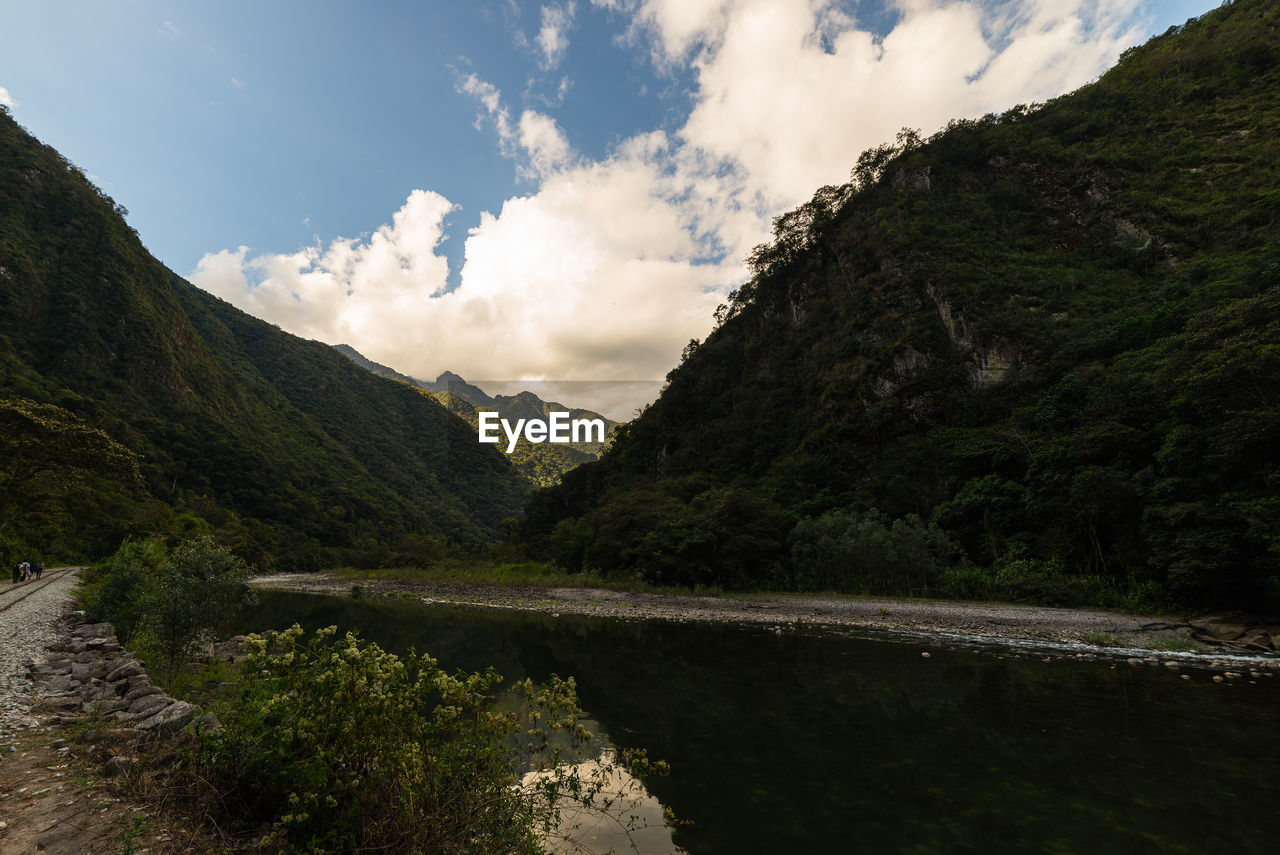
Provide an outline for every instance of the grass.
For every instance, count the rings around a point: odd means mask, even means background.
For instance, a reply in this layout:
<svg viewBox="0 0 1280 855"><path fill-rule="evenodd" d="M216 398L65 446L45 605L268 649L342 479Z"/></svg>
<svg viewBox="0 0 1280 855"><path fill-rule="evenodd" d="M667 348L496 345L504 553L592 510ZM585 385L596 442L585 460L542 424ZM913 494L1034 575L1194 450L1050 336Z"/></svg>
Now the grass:
<svg viewBox="0 0 1280 855"><path fill-rule="evenodd" d="M652 585L635 577L605 577L590 573L568 573L550 563L531 561L506 561L479 558L470 560L448 556L429 567L402 567L371 569L344 567L331 568L328 572L352 581L352 593L359 587L362 595L368 592L361 583L375 581L412 584L435 584L465 586L490 585L504 587L538 586L545 587L584 587L634 593L662 593L686 595L720 595L724 593L719 587L682 588Z"/></svg>
<svg viewBox="0 0 1280 855"><path fill-rule="evenodd" d="M1140 638L1137 645L1148 650L1163 652L1180 652L1197 653L1204 652L1209 649L1207 645L1194 639L1177 636L1162 635L1158 636L1148 635Z"/></svg>

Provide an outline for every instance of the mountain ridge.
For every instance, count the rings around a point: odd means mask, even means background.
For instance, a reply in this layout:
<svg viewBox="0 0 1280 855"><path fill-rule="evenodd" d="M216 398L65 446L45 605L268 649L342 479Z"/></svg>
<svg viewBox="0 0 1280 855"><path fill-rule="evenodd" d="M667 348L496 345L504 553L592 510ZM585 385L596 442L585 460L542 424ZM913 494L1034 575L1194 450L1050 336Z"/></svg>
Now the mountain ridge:
<svg viewBox="0 0 1280 855"><path fill-rule="evenodd" d="M513 424L520 420L536 419L547 420L552 412L568 412L570 419L601 419L605 426L605 442L583 441L564 443L531 443L522 437L518 442L512 461L513 466L535 485L550 486L558 482L565 472L585 462L596 459L607 446L611 434L620 424L594 411L545 400L528 389L512 395L490 395L454 372L445 371L434 381L425 381L405 375L369 359L349 345L339 344L334 348L360 366L374 373L425 390L448 409L478 429L478 413L485 410L495 411Z"/></svg>
<svg viewBox="0 0 1280 855"><path fill-rule="evenodd" d="M139 455L144 482L133 486L87 476L57 510L29 518L20 536L24 545L84 558L113 551L122 537L209 530L263 567L311 568L338 563L375 563L399 556L408 562L430 550L433 539L488 540L522 506L528 488L500 454L479 445L470 427L426 396L363 371L326 345L296 338L227 304L178 277L149 255L116 204L55 150L35 141L4 111L0 118L0 354L0 394L60 406Z"/></svg>
<svg viewBox="0 0 1280 855"><path fill-rule="evenodd" d="M751 254L752 276L717 313L718 327L704 342L691 342L660 398L623 429L602 461L569 472L560 486L534 494L525 516L528 542L567 568L640 575L653 582L1082 601L1106 598L1118 605L1177 603L1203 606L1280 603L1279 414L1270 402L1280 398L1277 210L1280 68L1275 4L1238 0L1130 51L1096 83L1040 106L955 122L927 141L910 131L860 156L848 185L821 188L810 202L775 219L773 240Z"/></svg>

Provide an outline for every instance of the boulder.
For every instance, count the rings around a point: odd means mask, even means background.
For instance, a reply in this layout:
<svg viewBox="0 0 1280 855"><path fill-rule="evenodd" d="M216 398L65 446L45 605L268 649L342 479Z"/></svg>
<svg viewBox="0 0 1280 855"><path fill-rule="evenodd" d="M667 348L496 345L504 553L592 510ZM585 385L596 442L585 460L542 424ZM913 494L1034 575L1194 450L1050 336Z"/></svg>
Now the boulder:
<svg viewBox="0 0 1280 855"><path fill-rule="evenodd" d="M134 729L146 732L162 732L176 729L182 726L195 717L198 711L193 705L183 701L175 701L170 705L148 718L135 725Z"/></svg>
<svg viewBox="0 0 1280 855"><path fill-rule="evenodd" d="M140 675L130 680L126 685L129 687L123 698L129 701L133 701L143 697L159 694L163 691L151 683L145 675Z"/></svg>
<svg viewBox="0 0 1280 855"><path fill-rule="evenodd" d="M1209 615L1191 620L1187 623L1195 630L1196 634L1205 640L1224 642L1236 640L1246 632L1252 622L1248 615L1237 611Z"/></svg>
<svg viewBox="0 0 1280 855"><path fill-rule="evenodd" d="M71 669L71 677L82 682L87 682L93 680L94 678L101 679L107 671L108 663L101 661L94 662L77 662L72 664Z"/></svg>
<svg viewBox="0 0 1280 855"><path fill-rule="evenodd" d="M155 693L136 698L131 701L122 701L128 705L126 711L132 714L147 713L152 714L171 703L171 699L162 693Z"/></svg>
<svg viewBox="0 0 1280 855"><path fill-rule="evenodd" d="M1254 627L1249 629L1232 643L1262 652L1272 652L1276 650L1274 637L1264 629Z"/></svg>
<svg viewBox="0 0 1280 855"><path fill-rule="evenodd" d="M145 669L139 664L137 660L129 660L118 666L108 673L105 678L108 683L113 683L126 678L135 677L146 673Z"/></svg>

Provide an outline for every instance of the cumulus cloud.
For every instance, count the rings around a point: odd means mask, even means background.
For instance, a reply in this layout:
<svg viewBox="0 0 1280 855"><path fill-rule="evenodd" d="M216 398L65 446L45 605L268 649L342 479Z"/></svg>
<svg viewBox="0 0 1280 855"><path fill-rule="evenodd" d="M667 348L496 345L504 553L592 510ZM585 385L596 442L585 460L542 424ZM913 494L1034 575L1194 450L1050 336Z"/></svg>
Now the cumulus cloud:
<svg viewBox="0 0 1280 855"><path fill-rule="evenodd" d="M682 142L741 170L772 207L791 207L823 184L843 182L860 150L890 139L904 125L931 131L953 118L1002 110L1016 103L1047 99L1091 80L1141 33L1134 20L1138 0L1028 0L1020 3L925 0L898 0L896 26L881 38L862 28L829 0L778 3L771 0L645 0L631 4L636 25L645 29L657 62L688 62L698 79L693 109L680 133Z"/></svg>
<svg viewBox="0 0 1280 855"><path fill-rule="evenodd" d="M5 87L0 86L0 105L9 108L13 108L17 106L16 102Z"/></svg>
<svg viewBox="0 0 1280 855"><path fill-rule="evenodd" d="M252 254L243 247L205 255L192 277L197 284L293 332L333 343L343 341L407 374L429 378L448 368L470 378L614 381L614 398L625 398L615 381L660 378L674 365L684 344L710 330L714 308L746 275L741 261L767 234L772 216L808 198L822 184L844 182L860 151L890 139L905 125L930 132L954 117L973 116L1060 94L1097 76L1138 35L1137 0L897 0L890 32L874 35L832 0L591 0L630 18L630 36L660 68L684 67L694 81L692 107L681 127L635 134L598 161L577 155L565 130L552 116L531 109L512 111L496 87L471 73L456 85L478 103L477 127L487 127L532 190L480 215L468 232L458 288L447 291L447 265L438 253L451 203L437 194L415 189L393 220L366 239L346 239L288 254ZM538 42L545 62L559 61L574 6L545 6ZM652 395L653 387L618 405L623 416Z"/></svg>
<svg viewBox="0 0 1280 855"><path fill-rule="evenodd" d="M292 332L331 343L349 342L371 358L415 376L431 378L447 367L469 378L629 381L663 376L693 330L703 328L724 285L715 266L688 263L697 250L679 211L651 193L659 178L640 152L550 176L536 195L508 200L497 215L485 213L467 238L460 287L446 292L447 262L438 252L444 217L453 207L437 194L415 190L393 220L366 239L343 239L294 253L251 255L244 247L205 255L189 278L200 287ZM591 403L624 416L656 392L654 386L604 382L593 389Z"/></svg>

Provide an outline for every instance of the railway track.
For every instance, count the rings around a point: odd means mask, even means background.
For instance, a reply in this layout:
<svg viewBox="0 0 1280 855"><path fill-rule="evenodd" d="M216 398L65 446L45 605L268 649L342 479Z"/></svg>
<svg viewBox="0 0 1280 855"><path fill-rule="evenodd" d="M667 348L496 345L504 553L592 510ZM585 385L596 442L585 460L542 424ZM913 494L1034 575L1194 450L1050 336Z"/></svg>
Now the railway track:
<svg viewBox="0 0 1280 855"><path fill-rule="evenodd" d="M0 607L0 612L4 612L17 603L20 602L62 576L80 569L82 567L68 567L45 572L40 579L15 584L0 582Z"/></svg>

